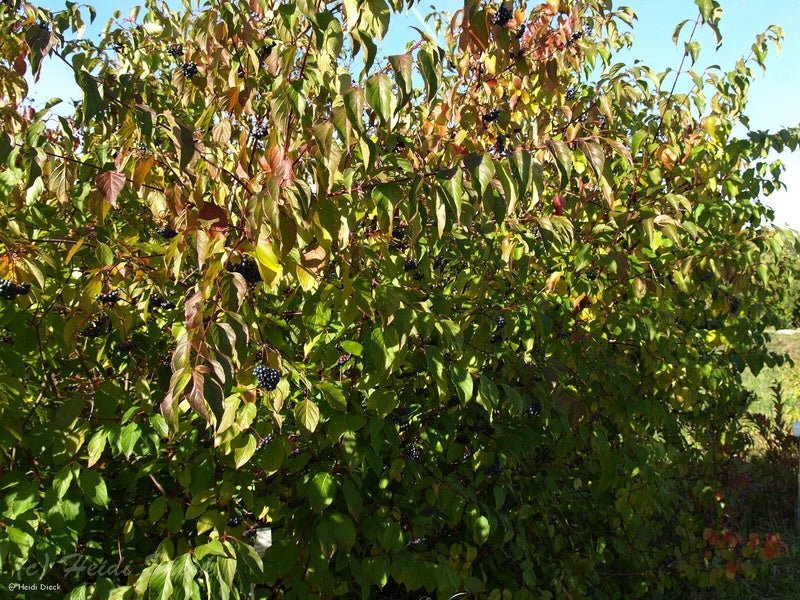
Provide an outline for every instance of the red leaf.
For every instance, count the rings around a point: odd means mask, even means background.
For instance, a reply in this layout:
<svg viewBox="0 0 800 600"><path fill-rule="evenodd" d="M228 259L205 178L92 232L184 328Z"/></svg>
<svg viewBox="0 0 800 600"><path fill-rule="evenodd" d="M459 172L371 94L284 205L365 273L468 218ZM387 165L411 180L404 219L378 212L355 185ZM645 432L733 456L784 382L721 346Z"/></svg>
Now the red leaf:
<svg viewBox="0 0 800 600"><path fill-rule="evenodd" d="M556 194L553 200L553 206L555 215L560 216L564 214L564 210L566 206L566 203L564 199L560 194Z"/></svg>
<svg viewBox="0 0 800 600"><path fill-rule="evenodd" d="M221 207L217 205L209 203L205 203L198 213L198 220L205 221L211 223L210 227L211 231L218 232L223 232L227 230L228 224L228 219L227 212Z"/></svg>
<svg viewBox="0 0 800 600"><path fill-rule="evenodd" d="M197 368L192 371L192 388L188 395L188 401L192 408L207 420L209 420L209 415L205 401L204 388L204 374Z"/></svg>
<svg viewBox="0 0 800 600"><path fill-rule="evenodd" d="M768 534L765 541L763 550L765 558L770 559L777 557L779 555L781 543L780 542L780 536L777 534Z"/></svg>
<svg viewBox="0 0 800 600"><path fill-rule="evenodd" d="M95 184L106 200L114 207L116 207L116 201L127 180L123 173L115 172L104 172L96 177Z"/></svg>
<svg viewBox="0 0 800 600"><path fill-rule="evenodd" d="M729 561L726 566L726 576L730 579L734 579L739 571L740 569L738 565L734 561Z"/></svg>

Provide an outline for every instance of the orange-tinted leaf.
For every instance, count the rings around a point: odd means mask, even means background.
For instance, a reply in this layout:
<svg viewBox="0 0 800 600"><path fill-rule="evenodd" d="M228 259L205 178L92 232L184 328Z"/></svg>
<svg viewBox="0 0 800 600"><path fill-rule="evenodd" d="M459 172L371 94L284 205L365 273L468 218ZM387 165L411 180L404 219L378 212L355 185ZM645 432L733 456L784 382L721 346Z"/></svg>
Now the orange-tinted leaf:
<svg viewBox="0 0 800 600"><path fill-rule="evenodd" d="M141 187L145 178L149 173L155 162L155 155L148 155L138 162L135 168L133 176L133 181L136 187Z"/></svg>
<svg viewBox="0 0 800 600"><path fill-rule="evenodd" d="M726 566L725 575L730 579L734 579L741 568L733 561L729 561Z"/></svg>
<svg viewBox="0 0 800 600"><path fill-rule="evenodd" d="M764 558L771 559L777 557L780 553L780 549L781 545L780 540L780 535L776 534L768 534L765 541L764 546Z"/></svg>

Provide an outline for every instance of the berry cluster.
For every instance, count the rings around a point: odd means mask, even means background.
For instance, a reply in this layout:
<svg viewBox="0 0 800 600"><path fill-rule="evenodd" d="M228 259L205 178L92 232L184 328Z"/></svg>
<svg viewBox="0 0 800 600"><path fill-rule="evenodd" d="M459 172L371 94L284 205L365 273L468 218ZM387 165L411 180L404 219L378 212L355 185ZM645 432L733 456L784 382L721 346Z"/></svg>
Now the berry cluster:
<svg viewBox="0 0 800 600"><path fill-rule="evenodd" d="M339 356L337 363L339 366L343 365L349 360L350 360L351 356L350 354L344 353Z"/></svg>
<svg viewBox="0 0 800 600"><path fill-rule="evenodd" d="M175 308L175 304L171 301L162 297L159 293L153 292L150 296L149 302L150 306L154 306L160 308L164 310L170 310Z"/></svg>
<svg viewBox="0 0 800 600"><path fill-rule="evenodd" d="M156 234L165 239L171 239L177 236L177 232L173 229L167 225L163 225L156 228L155 231Z"/></svg>
<svg viewBox="0 0 800 600"><path fill-rule="evenodd" d="M505 326L506 322L505 318L502 315L497 317L496 321L497 325L498 328L502 328Z"/></svg>
<svg viewBox="0 0 800 600"><path fill-rule="evenodd" d="M483 121L486 123L490 123L496 121L500 114L500 110L497 108L495 108L483 115Z"/></svg>
<svg viewBox="0 0 800 600"><path fill-rule="evenodd" d="M259 53L259 58L262 62L271 54L272 50L275 46L275 42L271 43L263 46Z"/></svg>
<svg viewBox="0 0 800 600"><path fill-rule="evenodd" d="M413 258L407 258L404 263L404 270L406 271L410 271L416 269L418 265L417 261Z"/></svg>
<svg viewBox="0 0 800 600"><path fill-rule="evenodd" d="M231 517L228 521L228 526L231 527L236 527L240 525L241 523L241 518L237 516L233 517Z"/></svg>
<svg viewBox="0 0 800 600"><path fill-rule="evenodd" d="M124 340L117 343L116 348L121 352L129 352L133 350L137 347L137 343L132 339L127 339L129 340Z"/></svg>
<svg viewBox="0 0 800 600"><path fill-rule="evenodd" d="M192 61L189 61L184 63L181 67L181 72L185 77L190 78L196 75L199 71L196 63Z"/></svg>
<svg viewBox="0 0 800 600"><path fill-rule="evenodd" d="M273 438L272 434L268 434L265 438L260 438L258 444L257 442L256 451L258 451L262 450L265 446L271 442Z"/></svg>
<svg viewBox="0 0 800 600"><path fill-rule="evenodd" d="M738 298L734 297L730 299L730 311L732 315L734 315L738 313L740 306L740 302Z"/></svg>
<svg viewBox="0 0 800 600"><path fill-rule="evenodd" d="M402 251L406 250L410 244L406 238L406 227L402 225L394 225L392 232L392 246L396 249Z"/></svg>
<svg viewBox="0 0 800 600"><path fill-rule="evenodd" d="M487 467L483 469L484 474L491 477L500 475L504 468L500 465L496 464Z"/></svg>
<svg viewBox="0 0 800 600"><path fill-rule="evenodd" d="M542 408L540 403L534 401L526 410L526 415L533 417L538 416L541 412Z"/></svg>
<svg viewBox="0 0 800 600"><path fill-rule="evenodd" d="M576 90L574 86L570 86L567 90L565 94L565 97L567 101L571 101L575 99L576 95Z"/></svg>
<svg viewBox="0 0 800 600"><path fill-rule="evenodd" d="M574 44L576 42L581 39L584 35L584 31L580 30L572 33L568 39L567 44L570 45Z"/></svg>
<svg viewBox="0 0 800 600"><path fill-rule="evenodd" d="M390 417L393 423L398 426L399 431L404 432L410 425L408 418L410 411L408 407L397 407L393 412Z"/></svg>
<svg viewBox="0 0 800 600"><path fill-rule="evenodd" d="M527 29L527 24L522 24L519 28L516 33L516 39L521 39L524 35Z"/></svg>
<svg viewBox="0 0 800 600"><path fill-rule="evenodd" d="M184 47L180 44L171 44L167 46L166 51L168 54L174 58L178 58L184 55Z"/></svg>
<svg viewBox="0 0 800 600"><path fill-rule="evenodd" d="M253 128L252 132L252 136L256 139L261 139L265 137L268 133L268 129L266 124L260 124Z"/></svg>
<svg viewBox="0 0 800 600"><path fill-rule="evenodd" d="M0 298L10 300L14 300L17 296L29 294L30 289L30 284L26 282L21 284L17 284L3 278L0 282Z"/></svg>
<svg viewBox="0 0 800 600"><path fill-rule="evenodd" d="M495 143L491 149L499 156L506 156L508 153L505 143L506 139L504 135L498 135Z"/></svg>
<svg viewBox="0 0 800 600"><path fill-rule="evenodd" d="M596 278L596 273L592 270L590 269L585 272L585 277L590 281L594 281Z"/></svg>
<svg viewBox="0 0 800 600"><path fill-rule="evenodd" d="M503 27L513 18L513 13L508 9L504 6L500 6L492 22L495 25Z"/></svg>
<svg viewBox="0 0 800 600"><path fill-rule="evenodd" d="M95 299L100 303L112 305L117 303L120 298L120 294L119 290L112 290L106 293L96 294Z"/></svg>
<svg viewBox="0 0 800 600"><path fill-rule="evenodd" d="M83 328L80 333L81 336L91 338L96 338L100 336L105 332L108 321L107 317L102 316Z"/></svg>
<svg viewBox="0 0 800 600"><path fill-rule="evenodd" d="M271 391L276 388L281 378L282 374L279 369L272 368L262 364L258 364L253 370L253 374L257 381L259 387Z"/></svg>
<svg viewBox="0 0 800 600"><path fill-rule="evenodd" d="M421 450L419 446L414 443L406 448L404 452L406 457L410 460L415 461L421 459Z"/></svg>
<svg viewBox="0 0 800 600"><path fill-rule="evenodd" d="M232 272L241 274L249 284L255 284L261 281L261 277L257 267L256 261L248 255L243 255L240 262L234 265L229 263L227 268L229 272Z"/></svg>

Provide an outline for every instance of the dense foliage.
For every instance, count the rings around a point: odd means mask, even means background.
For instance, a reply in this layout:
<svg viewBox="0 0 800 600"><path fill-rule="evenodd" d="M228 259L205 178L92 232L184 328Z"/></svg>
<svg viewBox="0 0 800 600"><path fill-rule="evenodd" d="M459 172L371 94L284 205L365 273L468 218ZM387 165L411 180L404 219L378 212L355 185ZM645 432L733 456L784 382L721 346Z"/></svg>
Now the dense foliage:
<svg viewBox="0 0 800 600"><path fill-rule="evenodd" d="M651 597L723 581L741 568L703 532L725 527L721 467L743 443L738 424L747 404L739 373L774 361L763 349L764 328L777 322L767 284L778 274L782 238L763 226L770 213L758 200L779 185L780 165L767 162L769 150L797 147L797 131L735 133L755 70L782 33L773 26L730 71L693 72L697 27L716 28L722 11L714 0L698 0L699 18L674 34L687 50L677 94L673 74L615 63L615 52L630 43L631 11L601 0L491 6L468 0L452 22L438 18L444 48L424 33L405 53L380 59L379 44L402 0L204 2L203 10L172 12L158 2L108 26L98 41L76 36L89 12L73 3L55 14L17 0L0 3L0 263L0 361L0 578L5 585L39 576L73 598L258 598L474 596L494 598ZM84 95L69 118L29 107L27 75L37 77L44 59L69 64ZM70 573L61 559L77 552L90 564L119 566L114 572ZM273 540L261 557L265 529Z"/></svg>

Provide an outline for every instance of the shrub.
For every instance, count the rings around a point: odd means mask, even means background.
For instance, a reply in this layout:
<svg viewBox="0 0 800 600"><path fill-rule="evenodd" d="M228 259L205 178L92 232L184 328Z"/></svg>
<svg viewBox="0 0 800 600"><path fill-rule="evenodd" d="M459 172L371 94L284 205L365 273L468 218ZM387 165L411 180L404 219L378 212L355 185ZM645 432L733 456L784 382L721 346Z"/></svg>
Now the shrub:
<svg viewBox="0 0 800 600"><path fill-rule="evenodd" d="M319 3L211 2L202 11L174 13L151 1L144 16L110 25L97 43L76 37L84 16L75 4L56 14L19 2L0 5L0 189L2 193L0 277L30 290L3 302L0 389L3 584L32 568L76 598L193 597L351 597L473 594L488 598L669 596L720 579L705 559L724 462L742 448L740 372L775 362L763 348L764 328L778 322L767 289L784 239L760 224L772 215L758 198L779 186L780 165L765 163L768 152L798 145L796 130L734 136L754 72L781 31L772 26L729 73L706 72L689 95L673 93L650 68L613 63L634 13L595 0L500 8L467 2L462 22L444 23L445 48L424 36L404 53L379 60L378 45L401 2L378 0ZM27 107L26 69L36 77L46 56L65 59L84 94L70 118ZM80 577L56 561L77 552L91 563L126 565L124 572ZM718 34L719 6L700 1L700 20Z"/></svg>

